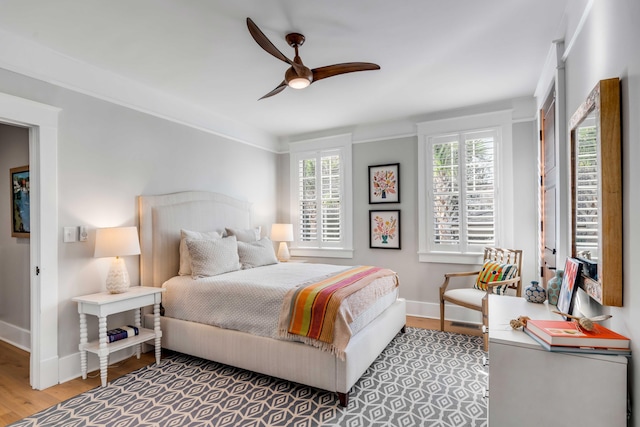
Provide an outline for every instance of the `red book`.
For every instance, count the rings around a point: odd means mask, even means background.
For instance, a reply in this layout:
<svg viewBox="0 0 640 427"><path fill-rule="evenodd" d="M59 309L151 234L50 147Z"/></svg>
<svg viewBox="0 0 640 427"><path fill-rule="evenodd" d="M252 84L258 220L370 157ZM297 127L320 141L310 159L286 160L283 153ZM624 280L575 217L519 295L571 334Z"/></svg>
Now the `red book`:
<svg viewBox="0 0 640 427"><path fill-rule="evenodd" d="M615 332L594 322L594 331L587 331L578 327L576 323L572 321L540 320L528 320L526 328L551 346L591 347L598 348L625 349L630 349L630 339Z"/></svg>

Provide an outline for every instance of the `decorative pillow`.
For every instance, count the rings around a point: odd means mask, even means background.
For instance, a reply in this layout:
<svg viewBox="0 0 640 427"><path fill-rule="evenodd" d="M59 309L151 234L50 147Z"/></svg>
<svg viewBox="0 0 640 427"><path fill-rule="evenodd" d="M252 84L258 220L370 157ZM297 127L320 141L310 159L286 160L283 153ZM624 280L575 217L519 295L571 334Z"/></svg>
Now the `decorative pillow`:
<svg viewBox="0 0 640 427"><path fill-rule="evenodd" d="M261 231L261 227L259 226L254 228L244 229L226 228L226 236L236 236L238 242L254 242L260 240Z"/></svg>
<svg viewBox="0 0 640 427"><path fill-rule="evenodd" d="M276 264L278 261L275 254L272 241L266 237L265 237L260 240L253 242L247 242L237 241L239 259L243 269L248 269L261 266Z"/></svg>
<svg viewBox="0 0 640 427"><path fill-rule="evenodd" d="M181 276L186 275L191 275L191 260L186 243L187 238L204 240L211 239L221 239L222 237L217 231L204 232L200 232L181 229L181 237L179 250L180 256L180 266L178 274Z"/></svg>
<svg viewBox="0 0 640 427"><path fill-rule="evenodd" d="M482 269L477 278L474 288L485 291L487 290L487 283L495 282L512 279L517 276L518 273L516 264L500 264L499 262L487 260L484 264ZM509 286L507 285L503 285L492 288L494 294L504 294Z"/></svg>
<svg viewBox="0 0 640 427"><path fill-rule="evenodd" d="M218 239L187 239L186 244L190 253L192 276L194 279L211 276L238 270L242 267L239 262L237 243L235 236Z"/></svg>

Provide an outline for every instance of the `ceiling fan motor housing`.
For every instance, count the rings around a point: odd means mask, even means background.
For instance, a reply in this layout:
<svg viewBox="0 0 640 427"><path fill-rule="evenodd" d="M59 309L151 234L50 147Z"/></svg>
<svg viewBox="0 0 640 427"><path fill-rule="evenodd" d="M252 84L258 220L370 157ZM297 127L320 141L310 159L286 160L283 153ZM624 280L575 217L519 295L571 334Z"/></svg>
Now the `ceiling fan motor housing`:
<svg viewBox="0 0 640 427"><path fill-rule="evenodd" d="M308 86L312 83L313 79L313 74L310 69L305 66L303 69L304 72L299 75L294 68L295 67L290 67L285 73L285 80L287 84L291 87L295 89L300 89L304 88Z"/></svg>

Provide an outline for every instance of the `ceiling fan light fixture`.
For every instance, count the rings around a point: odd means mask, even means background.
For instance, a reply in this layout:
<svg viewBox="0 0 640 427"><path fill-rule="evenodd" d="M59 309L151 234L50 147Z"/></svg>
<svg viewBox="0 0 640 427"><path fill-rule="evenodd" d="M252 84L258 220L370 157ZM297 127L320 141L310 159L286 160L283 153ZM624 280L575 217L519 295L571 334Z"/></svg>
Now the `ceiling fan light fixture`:
<svg viewBox="0 0 640 427"><path fill-rule="evenodd" d="M292 79L288 82L288 86L294 89L303 89L309 86L311 82L310 81L309 79L302 77L298 77L293 79Z"/></svg>

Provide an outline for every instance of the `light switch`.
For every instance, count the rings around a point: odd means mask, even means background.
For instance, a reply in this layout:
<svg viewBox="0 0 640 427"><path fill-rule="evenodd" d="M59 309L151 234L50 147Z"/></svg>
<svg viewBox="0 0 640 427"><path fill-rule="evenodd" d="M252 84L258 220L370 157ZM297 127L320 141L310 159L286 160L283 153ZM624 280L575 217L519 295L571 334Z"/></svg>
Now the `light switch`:
<svg viewBox="0 0 640 427"><path fill-rule="evenodd" d="M78 227L64 227L63 230L63 242L67 243L72 242L76 242L78 239Z"/></svg>
<svg viewBox="0 0 640 427"><path fill-rule="evenodd" d="M88 239L88 227L86 226L79 226L79 241L82 242L86 242Z"/></svg>

